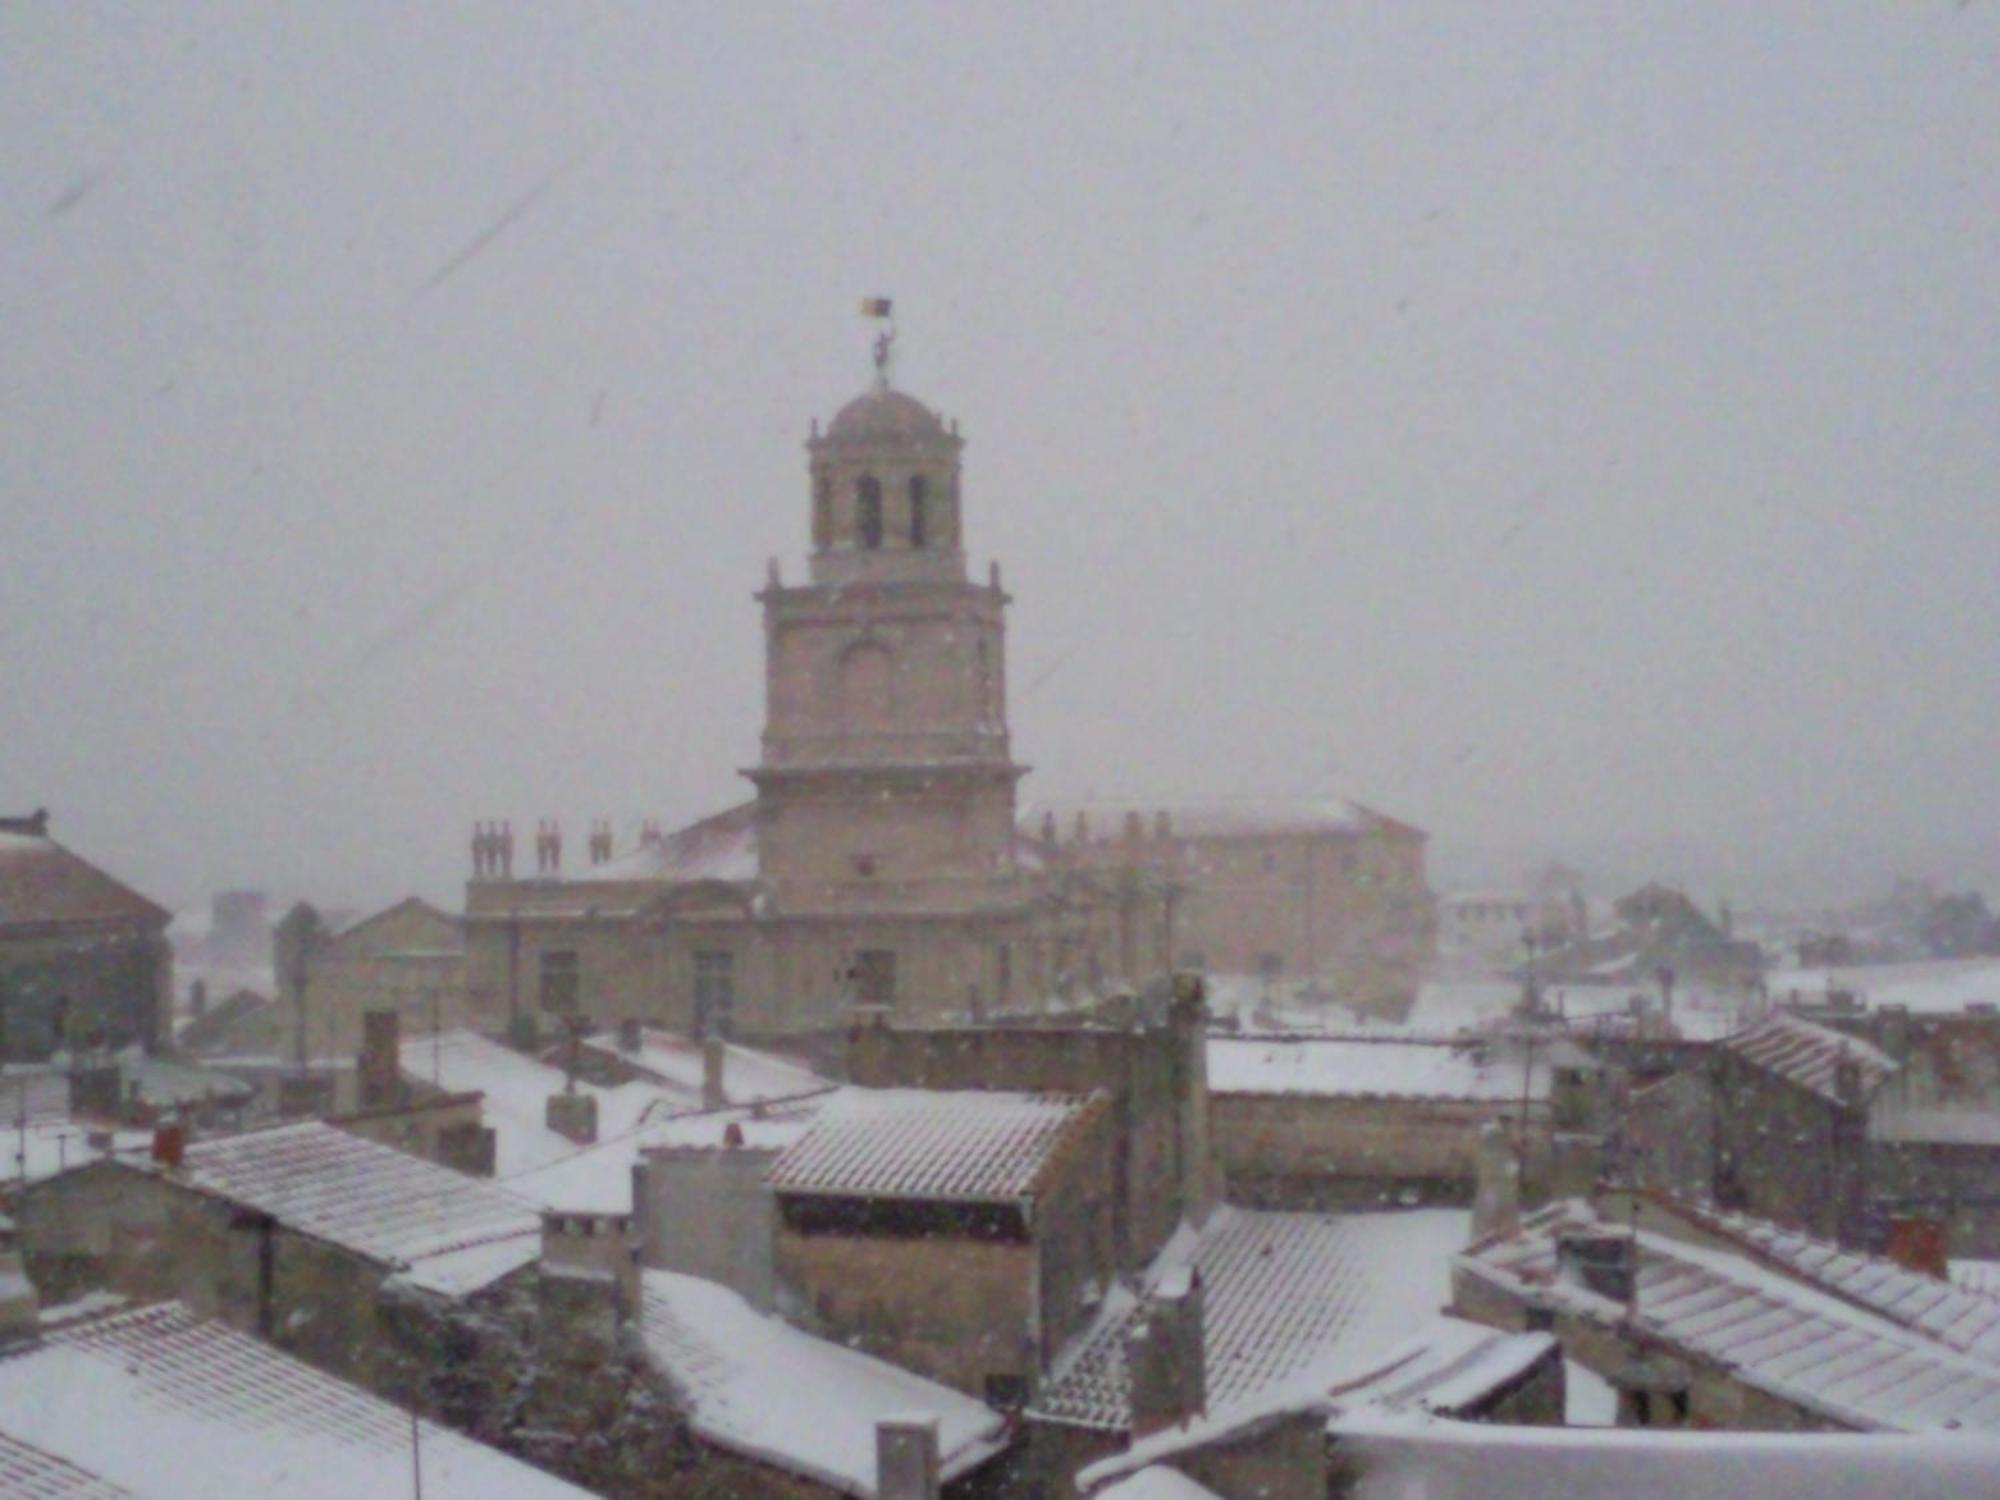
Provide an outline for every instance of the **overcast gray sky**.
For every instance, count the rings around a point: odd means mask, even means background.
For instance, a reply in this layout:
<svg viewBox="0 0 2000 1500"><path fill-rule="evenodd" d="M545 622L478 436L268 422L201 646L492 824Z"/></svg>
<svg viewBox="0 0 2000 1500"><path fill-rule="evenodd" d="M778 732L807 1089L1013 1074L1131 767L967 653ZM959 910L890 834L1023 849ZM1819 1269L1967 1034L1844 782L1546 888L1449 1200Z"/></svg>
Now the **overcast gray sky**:
<svg viewBox="0 0 2000 1500"><path fill-rule="evenodd" d="M897 299L904 386L963 423L973 566L1000 557L1012 592L1014 735L1035 795L1348 794L1431 828L1446 873L1533 852L1657 851L1664 869L1745 901L1786 875L1862 889L1896 868L2000 869L2000 5L1981 0L1167 6L78 5L0 8L0 803L53 807L64 837L174 903L247 882L349 902L455 889L475 815L690 818L743 795L762 714L756 589L771 554L797 577L807 534L802 437L867 379L862 295Z"/></svg>

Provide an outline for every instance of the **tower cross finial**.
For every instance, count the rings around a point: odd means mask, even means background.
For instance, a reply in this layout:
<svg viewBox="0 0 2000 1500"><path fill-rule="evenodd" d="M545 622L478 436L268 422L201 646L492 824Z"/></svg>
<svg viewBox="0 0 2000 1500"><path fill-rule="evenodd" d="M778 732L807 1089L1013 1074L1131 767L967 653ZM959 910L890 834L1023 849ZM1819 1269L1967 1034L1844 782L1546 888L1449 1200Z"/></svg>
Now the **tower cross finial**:
<svg viewBox="0 0 2000 1500"><path fill-rule="evenodd" d="M886 325L877 333L873 354L877 389L889 388L895 335L895 328L892 318L892 300L887 298L870 298L863 301L861 310L864 317L879 320Z"/></svg>

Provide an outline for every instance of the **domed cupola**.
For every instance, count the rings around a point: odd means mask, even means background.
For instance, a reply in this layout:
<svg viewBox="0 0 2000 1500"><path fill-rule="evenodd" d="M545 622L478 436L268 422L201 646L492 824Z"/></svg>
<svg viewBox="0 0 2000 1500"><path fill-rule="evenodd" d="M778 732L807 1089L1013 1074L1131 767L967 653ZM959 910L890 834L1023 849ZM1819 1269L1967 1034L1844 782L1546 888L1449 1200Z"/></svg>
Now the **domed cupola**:
<svg viewBox="0 0 2000 1500"><path fill-rule="evenodd" d="M921 401L890 387L883 376L874 388L843 405L822 434L816 423L808 445L812 489L812 574L817 581L879 580L962 577L963 567L960 498L960 454L963 444L956 431Z"/></svg>

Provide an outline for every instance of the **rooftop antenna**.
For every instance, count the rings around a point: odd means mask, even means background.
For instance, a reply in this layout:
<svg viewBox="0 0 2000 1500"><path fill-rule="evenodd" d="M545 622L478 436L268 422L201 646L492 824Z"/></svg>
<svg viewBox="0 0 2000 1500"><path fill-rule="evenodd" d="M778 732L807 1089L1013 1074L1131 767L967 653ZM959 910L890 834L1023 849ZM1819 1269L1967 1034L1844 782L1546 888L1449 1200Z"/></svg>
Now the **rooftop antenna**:
<svg viewBox="0 0 2000 1500"><path fill-rule="evenodd" d="M877 390L887 390L890 385L890 377L896 331L892 311L892 300L888 298L867 298L861 303L861 315L881 324L874 342L873 357L875 369L875 382Z"/></svg>

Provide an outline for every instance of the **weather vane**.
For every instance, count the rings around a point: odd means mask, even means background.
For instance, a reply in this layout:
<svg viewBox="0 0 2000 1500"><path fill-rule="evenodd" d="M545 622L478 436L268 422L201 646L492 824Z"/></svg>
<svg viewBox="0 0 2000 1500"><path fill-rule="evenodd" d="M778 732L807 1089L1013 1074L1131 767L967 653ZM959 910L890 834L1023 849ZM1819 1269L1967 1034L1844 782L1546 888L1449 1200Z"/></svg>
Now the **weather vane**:
<svg viewBox="0 0 2000 1500"><path fill-rule="evenodd" d="M887 325L879 331L875 340L873 355L876 374L876 384L879 389L888 389L895 336L891 298L870 298L862 300L861 311L862 317L881 321Z"/></svg>

